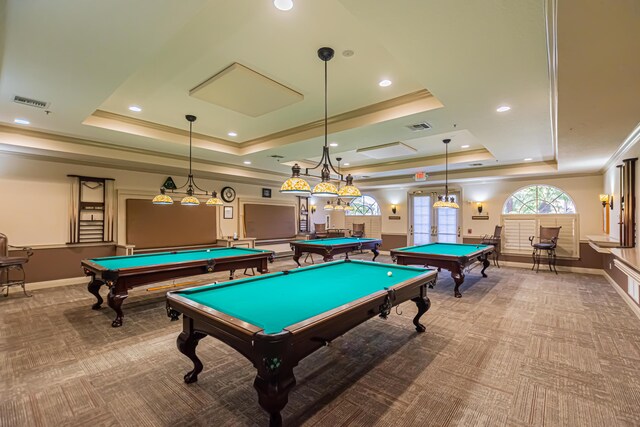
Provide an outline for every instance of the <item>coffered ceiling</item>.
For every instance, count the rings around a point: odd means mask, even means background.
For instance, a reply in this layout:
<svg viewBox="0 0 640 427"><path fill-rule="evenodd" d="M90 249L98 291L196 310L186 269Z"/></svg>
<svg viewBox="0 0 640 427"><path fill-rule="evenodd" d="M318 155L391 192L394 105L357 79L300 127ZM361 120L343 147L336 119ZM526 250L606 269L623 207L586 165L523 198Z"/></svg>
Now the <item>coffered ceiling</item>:
<svg viewBox="0 0 640 427"><path fill-rule="evenodd" d="M324 45L335 49L336 55L328 64L328 116L332 157L341 157L344 168L369 186L411 182L411 174L422 169L436 176L444 167L442 138L450 138L452 178L513 176L558 173L598 172L639 121L640 59L639 6L632 0L622 0L609 8L596 0L563 0L556 5L553 0L481 1L396 0L388 3L365 0L296 0L290 12L277 11L270 0L153 0L90 2L71 0L0 0L0 14L3 18L0 87L0 150L158 172L183 167L188 145L186 114L199 116L194 125L195 167L225 179L278 182L289 173L291 161L310 162L318 160L324 139L324 65L315 52ZM367 157L356 150L400 141L416 150L414 154L380 159ZM230 67L243 71L231 80L220 80L211 98L204 99L192 90ZM15 94L48 102L44 110L12 102ZM426 122L431 128L413 132L408 126ZM14 124L16 117L30 121L28 128ZM510 112L495 112L500 105L511 106ZM383 78L393 81L389 87L377 85ZM140 106L140 112L129 111L131 105Z"/></svg>

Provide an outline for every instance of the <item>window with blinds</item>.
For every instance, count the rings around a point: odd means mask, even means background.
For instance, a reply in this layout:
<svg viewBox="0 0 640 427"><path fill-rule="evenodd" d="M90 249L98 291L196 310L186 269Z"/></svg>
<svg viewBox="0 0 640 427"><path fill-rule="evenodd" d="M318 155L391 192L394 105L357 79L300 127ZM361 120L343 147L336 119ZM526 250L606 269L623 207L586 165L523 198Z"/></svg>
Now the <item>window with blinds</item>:
<svg viewBox="0 0 640 427"><path fill-rule="evenodd" d="M502 235L502 252L506 254L530 254L532 250L529 240L530 236L539 236L539 227L562 227L560 231L556 253L558 257L579 258L579 216L576 214L561 214L557 215L549 214L527 215L516 214L512 215L504 214L501 221L503 226Z"/></svg>

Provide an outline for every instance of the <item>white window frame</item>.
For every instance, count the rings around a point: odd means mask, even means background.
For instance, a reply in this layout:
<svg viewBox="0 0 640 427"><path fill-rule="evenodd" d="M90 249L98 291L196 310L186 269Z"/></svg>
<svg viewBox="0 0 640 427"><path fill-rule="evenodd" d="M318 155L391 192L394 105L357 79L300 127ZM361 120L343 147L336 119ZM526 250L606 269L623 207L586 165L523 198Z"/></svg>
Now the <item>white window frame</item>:
<svg viewBox="0 0 640 427"><path fill-rule="evenodd" d="M503 254L522 255L528 255L532 253L532 248L528 238L531 235L538 237L540 226L550 227L561 226L556 253L559 258L579 259L580 254L579 214L501 214L501 225L503 225L501 250Z"/></svg>

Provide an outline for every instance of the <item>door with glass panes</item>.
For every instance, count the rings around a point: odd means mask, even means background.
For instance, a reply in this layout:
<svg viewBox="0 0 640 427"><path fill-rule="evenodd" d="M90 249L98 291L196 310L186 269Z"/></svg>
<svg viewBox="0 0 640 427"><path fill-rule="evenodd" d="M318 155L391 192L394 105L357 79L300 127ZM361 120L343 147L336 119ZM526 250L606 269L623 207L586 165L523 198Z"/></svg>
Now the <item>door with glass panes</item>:
<svg viewBox="0 0 640 427"><path fill-rule="evenodd" d="M433 242L456 243L461 242L460 216L460 209L446 208L433 208L433 204L437 196L435 193L418 193L409 196L410 206L409 241L411 245L419 245ZM451 193L457 203L459 199L459 193Z"/></svg>

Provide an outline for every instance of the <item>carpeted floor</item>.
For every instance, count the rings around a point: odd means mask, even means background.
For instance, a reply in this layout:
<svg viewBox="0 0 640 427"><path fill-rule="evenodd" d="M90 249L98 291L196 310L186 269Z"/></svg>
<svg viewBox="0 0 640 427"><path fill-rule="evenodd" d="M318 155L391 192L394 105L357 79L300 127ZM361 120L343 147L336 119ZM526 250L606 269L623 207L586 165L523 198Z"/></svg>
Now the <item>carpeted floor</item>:
<svg viewBox="0 0 640 427"><path fill-rule="evenodd" d="M357 426L511 426L538 425L591 426L640 425L640 322L615 290L599 275L534 273L521 269L489 267L488 278L481 279L477 268L467 275L461 300L453 297L453 282L444 270L437 287L429 292L433 308L422 318L428 332L417 335L411 322L416 305L406 302L386 320L373 318L302 361L295 371L297 384L283 413L285 425ZM209 336L201 342L197 350L206 367L196 384L188 385L181 379L192 363L175 348L175 340L181 329L181 322L170 322L165 313L163 292L133 291L124 304L125 326L111 329L112 310L91 311L92 297L82 285L35 291L32 298L23 298L15 288L9 298L0 297L0 426L224 426L267 425L268 417L259 406L252 384L256 370L234 350ZM275 261L272 271L293 268L292 260ZM211 276L224 280L225 272ZM369 259L369 254L355 257Z"/></svg>

